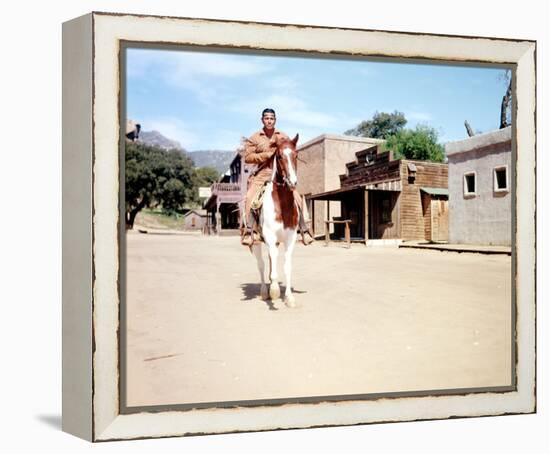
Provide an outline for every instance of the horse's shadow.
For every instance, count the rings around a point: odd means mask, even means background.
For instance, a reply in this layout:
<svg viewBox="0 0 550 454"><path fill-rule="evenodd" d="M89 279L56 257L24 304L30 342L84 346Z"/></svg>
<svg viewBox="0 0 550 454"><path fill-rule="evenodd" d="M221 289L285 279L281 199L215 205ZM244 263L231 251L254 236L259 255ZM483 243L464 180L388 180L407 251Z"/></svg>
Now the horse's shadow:
<svg viewBox="0 0 550 454"><path fill-rule="evenodd" d="M240 301L259 301L264 302L267 306L269 310L276 311L278 310L271 299L262 300L260 296L261 290L261 283L244 283L240 286L243 293L243 297ZM302 291L292 288L292 292L295 294L303 294L307 291ZM286 288L281 282L280 285L281 295L284 295ZM269 284L265 284L269 286Z"/></svg>

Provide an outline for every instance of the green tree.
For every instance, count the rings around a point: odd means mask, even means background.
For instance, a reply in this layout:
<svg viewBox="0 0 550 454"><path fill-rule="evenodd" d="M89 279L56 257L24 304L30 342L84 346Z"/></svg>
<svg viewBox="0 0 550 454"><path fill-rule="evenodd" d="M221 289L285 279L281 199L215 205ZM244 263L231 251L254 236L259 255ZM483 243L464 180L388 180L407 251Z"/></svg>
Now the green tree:
<svg viewBox="0 0 550 454"><path fill-rule="evenodd" d="M209 186L218 180L220 176L219 172L215 168L206 166L207 167L200 167L195 169L196 182L197 186L203 187L205 186Z"/></svg>
<svg viewBox="0 0 550 454"><path fill-rule="evenodd" d="M403 129L407 122L407 121L403 113L396 110L392 113L380 112L376 112L370 120L363 121L354 128L348 130L343 134L365 137L385 139L396 134Z"/></svg>
<svg viewBox="0 0 550 454"><path fill-rule="evenodd" d="M165 171L161 178L161 185L159 189L159 201L162 208L165 213L170 214L181 212L185 205L190 202L194 201L194 195L196 191L195 174L192 160L186 154L179 150L174 149L167 151Z"/></svg>
<svg viewBox="0 0 550 454"><path fill-rule="evenodd" d="M438 141L438 133L434 128L424 125L417 125L415 129L403 129L396 134L387 138L386 148L394 151L394 157L397 159L403 159L426 160L436 162L443 162L445 158L444 147Z"/></svg>
<svg viewBox="0 0 550 454"><path fill-rule="evenodd" d="M193 182L193 192L192 197L190 200L190 206L199 207L200 209L201 204L201 200L199 196L199 187L209 187L215 182L219 180L220 174L215 168L206 166L207 167L198 167L194 169Z"/></svg>
<svg viewBox="0 0 550 454"><path fill-rule="evenodd" d="M162 206L163 210L170 212L181 210L185 203L193 199L195 189L194 184L194 172L192 160L179 150L167 150L137 142L126 143L125 156L125 170L126 228L133 228L136 215L144 208Z"/></svg>

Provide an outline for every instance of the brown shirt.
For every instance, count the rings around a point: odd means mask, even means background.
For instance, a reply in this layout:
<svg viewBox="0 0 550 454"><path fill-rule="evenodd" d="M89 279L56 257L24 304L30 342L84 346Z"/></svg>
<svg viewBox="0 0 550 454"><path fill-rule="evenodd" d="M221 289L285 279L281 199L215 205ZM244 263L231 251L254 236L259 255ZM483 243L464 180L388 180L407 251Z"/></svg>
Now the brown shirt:
<svg viewBox="0 0 550 454"><path fill-rule="evenodd" d="M251 136L246 143L244 153L244 163L260 165L269 160L276 148L274 147L270 147L270 138L265 133L262 128ZM254 178L264 181L270 179L272 174L271 161L266 166L262 168ZM285 140L289 139L287 135L281 131L275 129L271 138L276 137L277 141Z"/></svg>

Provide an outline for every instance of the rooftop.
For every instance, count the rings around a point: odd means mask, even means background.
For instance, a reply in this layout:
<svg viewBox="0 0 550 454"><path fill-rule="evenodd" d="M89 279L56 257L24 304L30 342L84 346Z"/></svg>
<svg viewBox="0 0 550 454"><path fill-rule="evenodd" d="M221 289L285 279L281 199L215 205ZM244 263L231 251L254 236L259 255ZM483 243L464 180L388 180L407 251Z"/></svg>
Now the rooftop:
<svg viewBox="0 0 550 454"><path fill-rule="evenodd" d="M302 149L324 140L338 140L352 142L368 144L380 144L386 141L382 139L368 138L348 135L326 134L322 134L298 146L298 150Z"/></svg>
<svg viewBox="0 0 550 454"><path fill-rule="evenodd" d="M449 142L445 145L445 151L447 156L448 156L490 146L511 141L511 126L508 127L476 135L459 141Z"/></svg>

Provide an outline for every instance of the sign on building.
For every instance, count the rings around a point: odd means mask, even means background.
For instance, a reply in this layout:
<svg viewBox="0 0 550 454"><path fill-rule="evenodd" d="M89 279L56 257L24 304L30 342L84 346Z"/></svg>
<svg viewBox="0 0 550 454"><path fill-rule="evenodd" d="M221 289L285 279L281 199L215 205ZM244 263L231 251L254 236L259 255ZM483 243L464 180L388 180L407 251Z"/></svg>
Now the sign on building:
<svg viewBox="0 0 550 454"><path fill-rule="evenodd" d="M199 198L210 198L211 194L211 188L209 187L199 187Z"/></svg>

